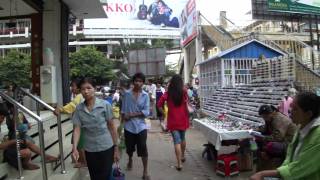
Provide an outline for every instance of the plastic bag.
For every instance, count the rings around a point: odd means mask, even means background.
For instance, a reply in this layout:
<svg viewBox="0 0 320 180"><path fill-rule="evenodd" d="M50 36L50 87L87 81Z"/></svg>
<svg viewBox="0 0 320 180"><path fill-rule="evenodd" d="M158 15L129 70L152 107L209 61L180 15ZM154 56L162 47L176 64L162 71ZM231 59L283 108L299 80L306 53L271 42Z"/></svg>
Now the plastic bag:
<svg viewBox="0 0 320 180"><path fill-rule="evenodd" d="M116 164L113 165L112 171L111 175L110 180L125 180L125 175L121 170L119 166L120 165L116 163Z"/></svg>

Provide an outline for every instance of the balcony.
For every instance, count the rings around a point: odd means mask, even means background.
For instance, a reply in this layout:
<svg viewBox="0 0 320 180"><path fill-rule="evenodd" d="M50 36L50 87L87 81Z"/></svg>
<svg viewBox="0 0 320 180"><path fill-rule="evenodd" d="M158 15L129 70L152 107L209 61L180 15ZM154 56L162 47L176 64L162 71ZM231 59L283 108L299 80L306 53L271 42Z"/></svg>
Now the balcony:
<svg viewBox="0 0 320 180"><path fill-rule="evenodd" d="M31 29L28 27L19 27L17 28L8 28L0 29L0 38L6 38L23 37L27 38L29 37L31 33Z"/></svg>

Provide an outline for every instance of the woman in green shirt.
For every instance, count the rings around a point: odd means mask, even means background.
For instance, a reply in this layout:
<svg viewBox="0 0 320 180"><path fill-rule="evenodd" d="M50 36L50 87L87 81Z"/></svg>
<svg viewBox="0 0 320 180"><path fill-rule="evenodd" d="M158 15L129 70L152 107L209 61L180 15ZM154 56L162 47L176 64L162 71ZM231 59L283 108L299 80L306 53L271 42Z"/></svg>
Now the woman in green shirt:
<svg viewBox="0 0 320 180"><path fill-rule="evenodd" d="M313 93L308 92L304 92L297 95L294 99L292 105L292 119L294 123L299 124L300 128L296 133L292 141L287 150L287 154L285 160L281 166L275 170L262 171L255 174L249 179L254 180L261 180L267 177L277 177L286 180L320 180L320 135L320 97Z"/></svg>

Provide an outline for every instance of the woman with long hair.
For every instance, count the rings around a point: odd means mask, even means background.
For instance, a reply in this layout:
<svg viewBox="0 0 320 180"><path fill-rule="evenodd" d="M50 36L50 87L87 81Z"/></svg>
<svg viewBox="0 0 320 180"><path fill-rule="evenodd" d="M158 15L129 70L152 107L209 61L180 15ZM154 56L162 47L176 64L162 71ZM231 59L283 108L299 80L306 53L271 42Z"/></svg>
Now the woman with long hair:
<svg viewBox="0 0 320 180"><path fill-rule="evenodd" d="M187 92L184 88L182 78L178 75L174 75L171 79L169 83L168 91L163 94L159 101L157 105L160 111L163 112L163 106L166 101L168 106L167 128L171 133L173 138L174 146L177 162L176 170L181 171L182 169L182 164L185 160L185 152L186 146L185 133L189 126L189 116L187 108L188 98Z"/></svg>
<svg viewBox="0 0 320 180"><path fill-rule="evenodd" d="M250 180L261 180L267 177L275 177L280 178L286 180L320 180L320 153L319 155L320 147L320 97L313 93L308 92L304 92L299 94L295 97L291 106L292 108L292 121L297 124L299 124L300 128L296 133L290 145L288 146L286 158L282 165L275 170L271 170L261 171L251 176Z"/></svg>

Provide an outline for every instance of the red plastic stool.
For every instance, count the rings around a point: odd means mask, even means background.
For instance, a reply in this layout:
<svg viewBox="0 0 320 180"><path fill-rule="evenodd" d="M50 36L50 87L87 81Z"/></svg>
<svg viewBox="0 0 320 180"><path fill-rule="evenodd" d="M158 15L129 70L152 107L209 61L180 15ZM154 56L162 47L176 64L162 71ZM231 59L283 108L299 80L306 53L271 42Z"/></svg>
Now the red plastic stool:
<svg viewBox="0 0 320 180"><path fill-rule="evenodd" d="M218 174L220 174L224 176L229 176L238 175L239 173L239 169L238 160L237 156L232 154L227 154L229 155L219 155L217 159L216 172Z"/></svg>

